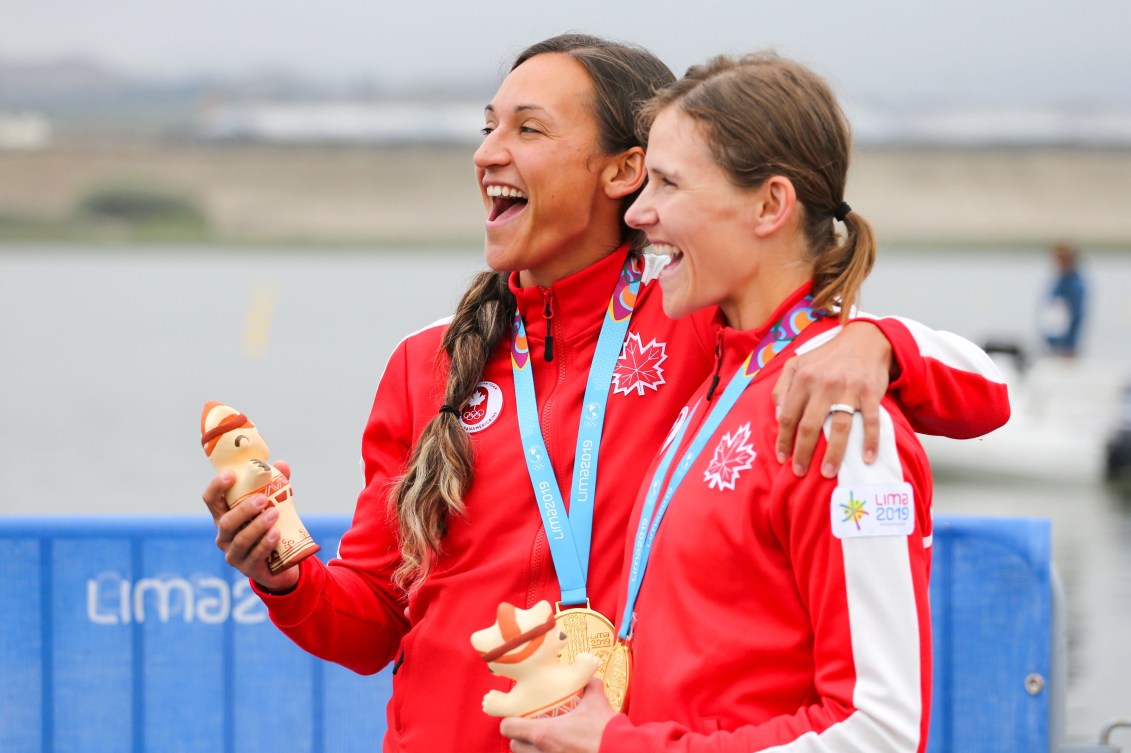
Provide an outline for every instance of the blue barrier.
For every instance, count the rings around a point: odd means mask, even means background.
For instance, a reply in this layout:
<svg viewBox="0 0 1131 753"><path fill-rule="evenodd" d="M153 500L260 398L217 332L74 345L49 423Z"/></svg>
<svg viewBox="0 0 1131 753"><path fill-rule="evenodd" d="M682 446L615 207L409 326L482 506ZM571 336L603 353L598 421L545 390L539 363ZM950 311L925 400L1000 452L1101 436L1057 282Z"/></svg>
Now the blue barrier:
<svg viewBox="0 0 1131 753"><path fill-rule="evenodd" d="M55 753L66 751L158 753L266 750L319 753L379 750L390 687L387 671L368 678L306 655L276 631L246 581L226 565L214 544L215 531L209 518L0 518L0 658L0 751ZM935 649L934 701L929 752L1049 751L1050 619L1050 526L1045 520L936 517L931 593ZM306 516L305 523L328 559L349 518Z"/></svg>
<svg viewBox="0 0 1131 753"><path fill-rule="evenodd" d="M934 657L933 699L928 751L932 753L971 753L999 751L1047 751L1060 740L1051 732L1050 699L1055 690L1063 701L1063 689L1053 685L1061 680L1053 665L1053 601L1050 522L1044 519L991 518L936 515L930 590Z"/></svg>
<svg viewBox="0 0 1131 753"><path fill-rule="evenodd" d="M380 750L390 686L386 674L366 678L312 657L296 647L269 623L264 607L239 574L227 566L214 544L215 530L209 518L0 519L0 602L6 606L0 621L0 709L0 750L27 753L70 751L153 753L269 750L318 753ZM342 517L306 518L309 530L322 547L321 556L332 556L349 519Z"/></svg>

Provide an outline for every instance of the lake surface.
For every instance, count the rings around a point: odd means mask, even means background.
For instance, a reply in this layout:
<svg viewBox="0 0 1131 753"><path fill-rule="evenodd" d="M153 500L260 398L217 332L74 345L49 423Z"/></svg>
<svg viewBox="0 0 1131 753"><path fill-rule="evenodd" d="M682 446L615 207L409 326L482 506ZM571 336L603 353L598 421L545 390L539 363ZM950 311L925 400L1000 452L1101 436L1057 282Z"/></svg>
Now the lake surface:
<svg viewBox="0 0 1131 753"><path fill-rule="evenodd" d="M384 363L401 337L451 313L462 288L482 263L479 249L421 249L402 252L316 249L128 248L117 249L0 245L0 515L141 514L205 514L198 495L213 473L199 446L199 412L208 399L234 404L258 423L275 456L291 460L300 512L350 514L360 483L359 440ZM1067 592L1070 676L1066 729L1072 739L1093 740L1104 722L1131 714L1131 643L1123 637L1131 620L1131 510L1119 494L1098 482L1071 475L1009 480L957 473L939 480L935 506L942 513L1044 516L1053 520L1054 558ZM884 253L864 292L863 307L870 312L906 315L975 340L1006 339L1034 349L1038 303L1052 272L1044 249L935 250ZM1088 254L1085 270L1092 290L1084 349L1087 367L1131 375L1131 254L1130 250ZM1081 429L1097 436L1109 429L1099 425Z"/></svg>

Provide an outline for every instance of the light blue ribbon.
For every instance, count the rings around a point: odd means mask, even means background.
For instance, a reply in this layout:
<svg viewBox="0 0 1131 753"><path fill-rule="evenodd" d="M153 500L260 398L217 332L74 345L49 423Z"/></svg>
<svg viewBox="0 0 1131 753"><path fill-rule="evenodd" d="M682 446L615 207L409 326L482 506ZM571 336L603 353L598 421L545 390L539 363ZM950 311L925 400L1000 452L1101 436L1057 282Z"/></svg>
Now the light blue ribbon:
<svg viewBox="0 0 1131 753"><path fill-rule="evenodd" d="M632 633L632 619L656 534L672 499L691 467L745 390L766 364L785 349L816 318L811 309L812 298L807 296L787 312L780 321L765 334L725 388L687 448L664 490L664 480L699 404L690 412L673 437L652 478L642 507L640 519L634 539L625 606L618 635L626 641ZM656 504L662 490L663 496L657 509Z"/></svg>
<svg viewBox="0 0 1131 753"><path fill-rule="evenodd" d="M621 353L640 285L641 276L635 259L630 255L625 263L604 318L590 369L582 407L575 457L569 509L567 514L540 427L533 378L524 325L520 314L516 313L512 341L512 367L520 432L524 449L524 455L561 589L561 604L566 605L586 604L587 600L586 582L590 555L600 446L609 392L616 365Z"/></svg>

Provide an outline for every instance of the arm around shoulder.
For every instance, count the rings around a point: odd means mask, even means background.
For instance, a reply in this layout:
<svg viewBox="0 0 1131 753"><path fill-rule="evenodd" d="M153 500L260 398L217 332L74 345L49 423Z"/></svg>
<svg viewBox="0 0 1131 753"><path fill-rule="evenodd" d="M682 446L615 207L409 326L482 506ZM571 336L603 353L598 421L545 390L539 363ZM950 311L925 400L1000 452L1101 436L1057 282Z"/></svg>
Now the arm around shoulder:
<svg viewBox="0 0 1131 753"><path fill-rule="evenodd" d="M897 374L889 390L916 432L965 439L983 435L1004 425L1010 417L1008 389L1002 374L991 358L978 346L956 334L932 329L916 321L898 317L878 318L862 313L851 322L868 322L878 327L892 345Z"/></svg>

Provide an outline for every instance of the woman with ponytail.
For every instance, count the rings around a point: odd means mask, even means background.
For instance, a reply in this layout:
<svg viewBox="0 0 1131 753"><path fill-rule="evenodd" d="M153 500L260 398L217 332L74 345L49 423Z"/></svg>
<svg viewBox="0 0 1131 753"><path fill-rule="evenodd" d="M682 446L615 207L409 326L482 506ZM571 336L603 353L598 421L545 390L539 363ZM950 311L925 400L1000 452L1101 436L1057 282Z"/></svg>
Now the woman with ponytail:
<svg viewBox="0 0 1131 753"><path fill-rule="evenodd" d="M844 201L850 146L848 126L829 86L806 67L770 53L716 58L659 93L643 112L649 134L648 185L626 217L672 259L660 280L666 313L677 318L718 305L721 380L708 379L689 400L683 419L646 474L629 526L620 610L619 644L632 658L626 714L616 715L599 693L587 693L575 711L557 720L505 720L502 727L516 753L536 751L714 751L913 753L925 750L930 701L931 657L928 587L932 529L930 468L911 425L889 397L881 405L878 458L869 466L859 458L863 424L855 417L845 460L834 480L813 473L799 478L774 458L773 383L789 355L814 347L845 323L877 255L871 226Z"/></svg>
<svg viewBox="0 0 1131 753"><path fill-rule="evenodd" d="M545 598L559 607L559 626L571 636L570 648L609 653L629 508L645 467L693 390L714 369L714 311L705 310L676 321L664 315L659 286L642 281L641 235L624 224L624 211L644 185L644 149L634 127L640 105L675 77L645 50L581 35L565 35L537 44L521 54L485 111L484 139L475 156L477 178L487 212L485 258L492 270L477 277L453 317L406 338L394 351L381 380L363 440L365 481L350 529L328 566L314 558L274 576L261 563L277 536L272 515L251 502L226 512L221 497L230 480L219 476L205 492L227 560L251 579L277 627L308 651L365 674L394 667L385 751L506 751L497 721L483 714L480 701L489 689L507 690L469 646L470 633L490 625L501 601L524 609ZM812 367L798 369L781 410L795 430L782 432L785 455L799 436L792 462L803 475L830 403L842 402L875 417L891 371L897 374L896 393L923 422L950 434L986 432L1005 420L1004 388L979 370L989 359L969 345L926 358L907 324L888 319L852 326L808 361L820 364L821 378L813 382ZM947 386L972 381L980 385L963 405L951 404ZM976 430L956 410L979 417ZM837 414L844 437L851 420Z"/></svg>

